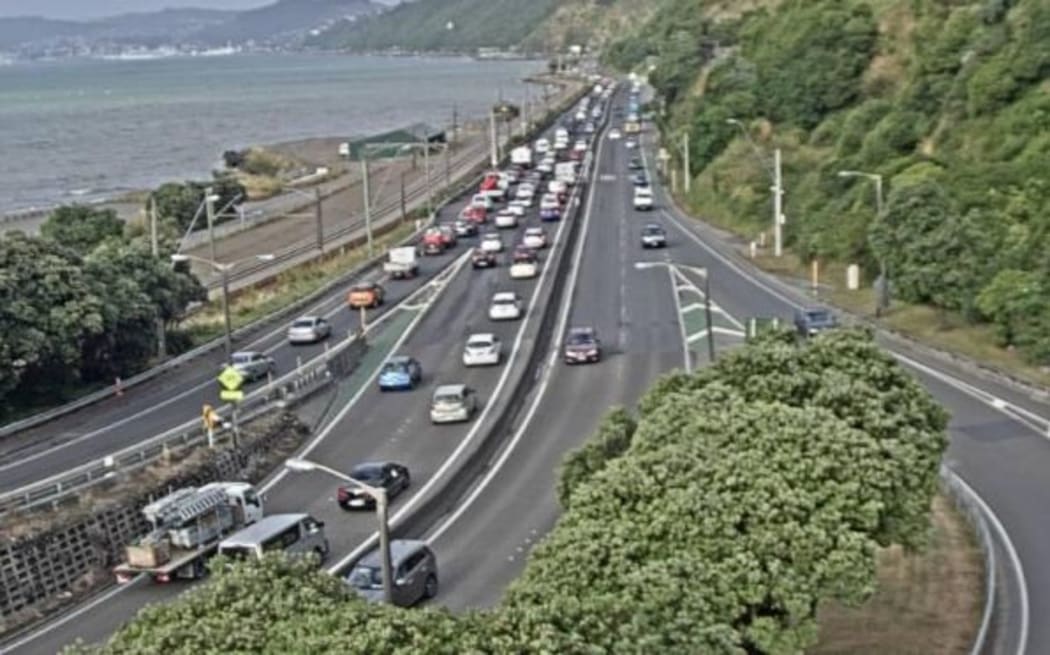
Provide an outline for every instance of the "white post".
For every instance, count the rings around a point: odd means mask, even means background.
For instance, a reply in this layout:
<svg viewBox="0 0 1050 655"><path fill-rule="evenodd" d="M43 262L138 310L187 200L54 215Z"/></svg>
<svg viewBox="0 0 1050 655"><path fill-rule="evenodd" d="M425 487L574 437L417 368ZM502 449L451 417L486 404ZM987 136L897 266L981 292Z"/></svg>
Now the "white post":
<svg viewBox="0 0 1050 655"><path fill-rule="evenodd" d="M429 152L430 148L429 135L427 135L427 139L424 145L425 175L426 191L427 211L428 217L432 212L432 197L431 174L429 160Z"/></svg>
<svg viewBox="0 0 1050 655"><path fill-rule="evenodd" d="M783 193L781 159L781 150L778 148L774 150L774 186L772 187L774 212L774 257L782 257L782 199Z"/></svg>
<svg viewBox="0 0 1050 655"><path fill-rule="evenodd" d="M367 248L367 252L370 259L373 255L373 239L371 219L370 193L368 167L367 146L362 143L361 154L364 210Z"/></svg>
<svg viewBox="0 0 1050 655"><path fill-rule="evenodd" d="M150 201L150 220L151 250L153 257L159 257L159 245L156 204L155 199L151 194ZM158 356L162 358L166 357L166 333L164 319L158 315L155 321L155 325L157 340Z"/></svg>

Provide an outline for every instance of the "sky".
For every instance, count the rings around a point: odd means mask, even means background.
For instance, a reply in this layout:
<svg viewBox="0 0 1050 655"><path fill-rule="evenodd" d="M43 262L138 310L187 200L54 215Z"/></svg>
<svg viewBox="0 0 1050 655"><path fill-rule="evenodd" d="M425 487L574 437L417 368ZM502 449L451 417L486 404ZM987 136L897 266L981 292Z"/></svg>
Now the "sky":
<svg viewBox="0 0 1050 655"><path fill-rule="evenodd" d="M0 17L19 16L41 16L49 18L78 20L98 18L122 13L154 11L170 7L194 7L220 9L245 9L270 4L275 0L0 0ZM378 0L386 4L393 4L395 0Z"/></svg>

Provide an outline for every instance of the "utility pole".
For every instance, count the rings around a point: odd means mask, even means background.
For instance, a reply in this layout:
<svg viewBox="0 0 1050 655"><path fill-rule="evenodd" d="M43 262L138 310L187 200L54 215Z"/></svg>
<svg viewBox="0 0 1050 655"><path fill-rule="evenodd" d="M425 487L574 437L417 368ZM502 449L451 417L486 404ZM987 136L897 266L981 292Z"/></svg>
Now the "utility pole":
<svg viewBox="0 0 1050 655"><path fill-rule="evenodd" d="M456 143L458 136L458 109L456 104L453 104L452 117L452 143Z"/></svg>
<svg viewBox="0 0 1050 655"><path fill-rule="evenodd" d="M427 135L424 144L425 177L426 189L427 214L428 218L432 212L432 196L431 171L429 161L429 156L430 146L429 135Z"/></svg>
<svg viewBox="0 0 1050 655"><path fill-rule="evenodd" d="M150 222L151 250L152 254L155 258L159 257L159 245L156 204L155 198L151 195L150 200ZM166 357L166 333L164 319L158 314L156 321L156 332L158 351L158 356L162 358Z"/></svg>
<svg viewBox="0 0 1050 655"><path fill-rule="evenodd" d="M371 222L370 193L369 180L369 173L367 147L362 147L361 152L363 191L363 196L367 249L368 256L373 257L373 240Z"/></svg>
<svg viewBox="0 0 1050 655"><path fill-rule="evenodd" d="M323 227L322 204L321 192L320 187L315 187L315 212L316 222L317 244L318 249L322 254L324 251L324 236Z"/></svg>
<svg viewBox="0 0 1050 655"><path fill-rule="evenodd" d="M445 184L446 188L451 187L451 168L449 146L448 144L445 144L444 153L445 177Z"/></svg>
<svg viewBox="0 0 1050 655"><path fill-rule="evenodd" d="M499 158L498 160L497 132L495 112L494 108L490 110L490 133L491 151L490 156L492 169L498 167Z"/></svg>
<svg viewBox="0 0 1050 655"><path fill-rule="evenodd" d="M210 246L210 254L212 261L216 261L216 248L214 234L214 220L215 220L213 187L205 187L205 203L207 223Z"/></svg>
<svg viewBox="0 0 1050 655"><path fill-rule="evenodd" d="M521 127L522 137L526 136L528 129L528 107L530 99L529 98L529 86L526 82L524 86L524 101L522 105L521 118Z"/></svg>
<svg viewBox="0 0 1050 655"><path fill-rule="evenodd" d="M407 218L406 202L405 181L405 175L406 171L402 170L400 174L400 200L401 222L403 223Z"/></svg>
<svg viewBox="0 0 1050 655"><path fill-rule="evenodd" d="M218 265L221 273L222 289L224 319L225 329L224 340L227 363L232 365L232 326L230 310L229 287L229 265Z"/></svg>
<svg viewBox="0 0 1050 655"><path fill-rule="evenodd" d="M876 307L876 317L881 317L884 310L888 309L890 301L890 286L888 265L886 259L885 254L879 258L880 274L881 284L879 285L877 302ZM869 176L875 182L876 198L876 206L877 216L879 220L884 220L883 190L882 183L883 179L881 174L874 174Z"/></svg>
<svg viewBox="0 0 1050 655"><path fill-rule="evenodd" d="M684 135L683 150L683 164L684 186L684 190L687 195L690 192L691 186L691 181L689 155L689 133L687 130Z"/></svg>
<svg viewBox="0 0 1050 655"><path fill-rule="evenodd" d="M774 256L778 258L782 256L782 225L783 221L782 214L783 187L782 182L781 150L777 147L774 151L774 184L772 188L773 195L774 215Z"/></svg>

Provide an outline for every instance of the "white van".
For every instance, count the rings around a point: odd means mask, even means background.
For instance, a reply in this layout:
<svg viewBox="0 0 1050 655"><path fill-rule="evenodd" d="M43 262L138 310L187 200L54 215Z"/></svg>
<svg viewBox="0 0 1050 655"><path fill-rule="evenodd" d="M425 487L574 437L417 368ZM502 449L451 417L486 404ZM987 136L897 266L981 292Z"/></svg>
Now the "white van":
<svg viewBox="0 0 1050 655"><path fill-rule="evenodd" d="M235 559L260 559L266 552L281 551L291 555L303 555L314 554L323 562L329 554L329 544L325 536L324 523L307 514L277 514L265 517L254 524L235 533L221 542L218 547L219 554Z"/></svg>
<svg viewBox="0 0 1050 655"><path fill-rule="evenodd" d="M635 210L647 211L653 209L653 196L651 187L646 186L644 187L635 187L633 202L633 206Z"/></svg>

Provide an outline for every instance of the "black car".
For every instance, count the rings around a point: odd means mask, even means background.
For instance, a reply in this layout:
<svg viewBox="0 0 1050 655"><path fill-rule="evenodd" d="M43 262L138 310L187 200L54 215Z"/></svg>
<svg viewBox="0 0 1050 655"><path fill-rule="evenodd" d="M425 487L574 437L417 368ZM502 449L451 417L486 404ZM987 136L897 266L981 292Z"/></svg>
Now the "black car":
<svg viewBox="0 0 1050 655"><path fill-rule="evenodd" d="M472 266L474 269L487 268L492 268L497 265L497 261L495 253L478 248L475 248L472 253Z"/></svg>
<svg viewBox="0 0 1050 655"><path fill-rule="evenodd" d="M822 308L811 308L797 311L795 315L795 325L798 332L802 337L809 337L814 336L824 331L838 327L838 322L834 314L829 310Z"/></svg>
<svg viewBox="0 0 1050 655"><path fill-rule="evenodd" d="M575 327L570 329L565 340L564 351L564 359L567 364L597 362L601 360L602 354L601 342L598 338L596 330L592 327Z"/></svg>
<svg viewBox="0 0 1050 655"><path fill-rule="evenodd" d="M389 501L408 488L410 482L410 475L408 469L404 465L394 462L383 461L364 463L354 467L349 476L369 486L385 489ZM337 501L344 510L369 509L375 509L376 500L361 488L354 485L347 485L338 487L337 494Z"/></svg>
<svg viewBox="0 0 1050 655"><path fill-rule="evenodd" d="M637 157L632 157L629 161L628 166L630 170L639 170L643 168L643 165L641 159Z"/></svg>
<svg viewBox="0 0 1050 655"><path fill-rule="evenodd" d="M644 173L637 173L632 178L633 185L636 187L642 187L649 186L649 181Z"/></svg>

